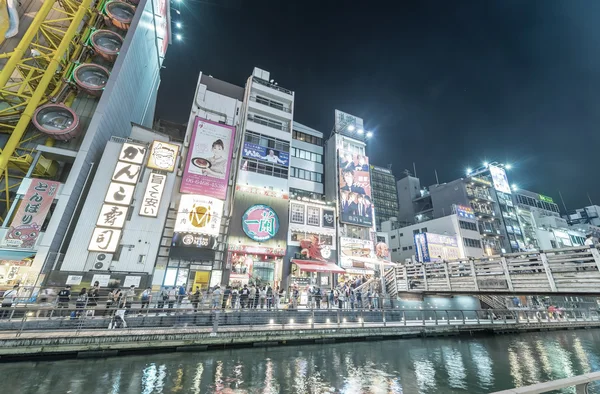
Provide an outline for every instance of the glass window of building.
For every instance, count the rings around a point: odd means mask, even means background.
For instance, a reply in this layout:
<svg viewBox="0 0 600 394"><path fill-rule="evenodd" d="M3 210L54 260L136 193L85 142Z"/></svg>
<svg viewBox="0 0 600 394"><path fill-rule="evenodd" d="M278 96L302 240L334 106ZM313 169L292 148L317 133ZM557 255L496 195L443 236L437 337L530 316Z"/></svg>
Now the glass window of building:
<svg viewBox="0 0 600 394"><path fill-rule="evenodd" d="M304 208L305 206L301 204L291 204L291 222L294 223L300 224L304 224Z"/></svg>
<svg viewBox="0 0 600 394"><path fill-rule="evenodd" d="M320 226L320 209L315 207L309 207L311 206L307 207L307 224L310 225L316 226Z"/></svg>

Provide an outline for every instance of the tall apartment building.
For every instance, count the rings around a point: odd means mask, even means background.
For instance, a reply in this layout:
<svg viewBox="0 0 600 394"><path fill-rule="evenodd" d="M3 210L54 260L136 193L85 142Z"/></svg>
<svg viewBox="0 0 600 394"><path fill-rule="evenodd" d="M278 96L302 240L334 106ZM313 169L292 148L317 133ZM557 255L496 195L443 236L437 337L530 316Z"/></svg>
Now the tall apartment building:
<svg viewBox="0 0 600 394"><path fill-rule="evenodd" d="M371 181L373 193L373 201L375 208L375 221L377 231L381 231L381 222L389 220L393 217L398 217L398 196L396 180L390 168L384 168L371 165Z"/></svg>

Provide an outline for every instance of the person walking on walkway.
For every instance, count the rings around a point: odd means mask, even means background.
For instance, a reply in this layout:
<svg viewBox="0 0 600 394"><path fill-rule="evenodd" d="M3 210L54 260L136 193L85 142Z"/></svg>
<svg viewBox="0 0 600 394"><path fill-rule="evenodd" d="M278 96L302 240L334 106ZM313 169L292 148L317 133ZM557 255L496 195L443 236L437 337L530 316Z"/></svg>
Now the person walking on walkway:
<svg viewBox="0 0 600 394"><path fill-rule="evenodd" d="M92 287L89 289L88 294L88 299L87 303L88 311L86 312L88 316L92 316L92 318L95 314L95 308L97 307L99 299L99 287L100 289L99 281L95 281Z"/></svg>
<svg viewBox="0 0 600 394"><path fill-rule="evenodd" d="M316 309L320 309L321 307L321 299L322 295L321 290L319 287L316 287L314 291L314 297L316 305Z"/></svg>
<svg viewBox="0 0 600 394"><path fill-rule="evenodd" d="M253 304L253 308L258 308L260 296L260 289L257 285L255 288L255 290Z"/></svg>
<svg viewBox="0 0 600 394"><path fill-rule="evenodd" d="M218 309L220 305L221 299L221 293L220 286L218 285L216 285L213 291L212 296L212 308L214 309Z"/></svg>
<svg viewBox="0 0 600 394"><path fill-rule="evenodd" d="M231 296L231 287L228 285L227 285L223 293L222 308L224 310L226 309L228 302Z"/></svg>
<svg viewBox="0 0 600 394"><path fill-rule="evenodd" d="M253 308L255 307L255 301L254 301L257 289L256 289L255 285L251 285L253 286L250 289L249 300L249 304L248 308L252 309Z"/></svg>
<svg viewBox="0 0 600 394"><path fill-rule="evenodd" d="M76 309L75 316L72 317L82 317L83 315L88 302L88 295L87 290L86 288L82 288L76 300Z"/></svg>
<svg viewBox="0 0 600 394"><path fill-rule="evenodd" d="M239 309L238 302L239 296L239 292L237 287L236 287L232 289L231 298L231 308L234 309Z"/></svg>
<svg viewBox="0 0 600 394"><path fill-rule="evenodd" d="M169 309L173 309L174 306L176 301L177 301L177 292L175 288L173 287L169 289L167 293L168 295L167 304L168 302L168 307Z"/></svg>
<svg viewBox="0 0 600 394"><path fill-rule="evenodd" d="M127 291L126 293L125 306L127 309L131 309L132 307L135 296L135 286L133 285L131 285Z"/></svg>
<svg viewBox="0 0 600 394"><path fill-rule="evenodd" d="M177 303L179 309L186 294L185 288L182 284L181 286L179 286L177 293Z"/></svg>
<svg viewBox="0 0 600 394"><path fill-rule="evenodd" d="M152 299L152 293L151 286L149 286L142 292L141 297L141 309L149 309L149 306Z"/></svg>
<svg viewBox="0 0 600 394"><path fill-rule="evenodd" d="M240 300L241 308L243 309L247 307L248 307L248 302L250 291L247 286L248 285L244 284L240 294Z"/></svg>
<svg viewBox="0 0 600 394"><path fill-rule="evenodd" d="M259 298L260 300L260 309L264 309L266 300L266 288L263 286L260 290Z"/></svg>
<svg viewBox="0 0 600 394"><path fill-rule="evenodd" d="M270 310L271 310L273 301L273 290L269 283L268 285L267 283L266 291L266 295L267 309Z"/></svg>

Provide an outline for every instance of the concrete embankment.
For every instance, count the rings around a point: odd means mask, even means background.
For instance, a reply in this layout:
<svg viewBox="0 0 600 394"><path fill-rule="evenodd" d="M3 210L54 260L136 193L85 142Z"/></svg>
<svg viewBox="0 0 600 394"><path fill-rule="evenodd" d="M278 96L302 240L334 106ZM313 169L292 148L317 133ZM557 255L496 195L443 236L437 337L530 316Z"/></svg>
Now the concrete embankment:
<svg viewBox="0 0 600 394"><path fill-rule="evenodd" d="M25 332L18 336L13 332L0 332L0 362L50 358L87 358L165 352L198 351L231 347L243 347L276 346L353 341L394 339L401 338L488 334L501 334L540 331L575 329L600 328L600 321L580 321L576 322L515 323L436 325L397 325L362 327L358 324L351 326L332 327L311 329L310 326L278 328L241 326L237 327L221 327L216 334L206 327L121 330L55 331L51 332Z"/></svg>

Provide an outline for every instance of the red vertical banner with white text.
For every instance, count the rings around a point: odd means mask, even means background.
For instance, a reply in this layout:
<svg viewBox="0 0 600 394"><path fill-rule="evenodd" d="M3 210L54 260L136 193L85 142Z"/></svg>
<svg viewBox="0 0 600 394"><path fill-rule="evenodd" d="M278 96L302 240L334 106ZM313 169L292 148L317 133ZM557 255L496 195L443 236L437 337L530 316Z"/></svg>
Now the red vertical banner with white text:
<svg viewBox="0 0 600 394"><path fill-rule="evenodd" d="M60 186L59 182L33 178L29 187L20 204L19 208L15 214L4 239L3 246L15 248L32 249L35 245L40 233L42 226Z"/></svg>

